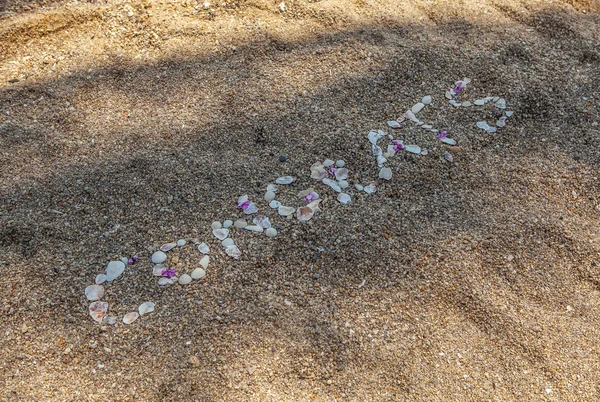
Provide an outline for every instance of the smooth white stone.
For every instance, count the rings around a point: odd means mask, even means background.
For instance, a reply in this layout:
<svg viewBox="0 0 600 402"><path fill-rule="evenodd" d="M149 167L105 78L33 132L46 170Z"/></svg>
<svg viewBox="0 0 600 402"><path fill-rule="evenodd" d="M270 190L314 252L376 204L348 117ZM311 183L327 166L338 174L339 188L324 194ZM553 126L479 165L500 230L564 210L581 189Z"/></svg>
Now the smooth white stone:
<svg viewBox="0 0 600 402"><path fill-rule="evenodd" d="M276 183L278 184L285 185L290 184L295 180L293 177L289 176L284 176L276 179Z"/></svg>
<svg viewBox="0 0 600 402"><path fill-rule="evenodd" d="M420 154L423 156L427 156L428 155L428 151L425 149L423 149Z"/></svg>
<svg viewBox="0 0 600 402"><path fill-rule="evenodd" d="M138 312L140 316L153 312L155 308L155 303L151 302L143 302L138 308Z"/></svg>
<svg viewBox="0 0 600 402"><path fill-rule="evenodd" d="M278 207L278 211L279 215L286 216L292 215L296 210L296 208L294 207L290 207L281 205Z"/></svg>
<svg viewBox="0 0 600 402"><path fill-rule="evenodd" d="M351 198L348 194L344 193L340 193L337 198L339 202L345 205L351 202Z"/></svg>
<svg viewBox="0 0 600 402"><path fill-rule="evenodd" d="M334 164L336 162L330 159L326 159L323 163L324 168L325 167L328 167Z"/></svg>
<svg viewBox="0 0 600 402"><path fill-rule="evenodd" d="M223 223L223 228L228 228L232 226L233 225L233 221L231 220L225 220Z"/></svg>
<svg viewBox="0 0 600 402"><path fill-rule="evenodd" d="M222 246L225 247L235 244L233 239L229 238L225 238L221 243Z"/></svg>
<svg viewBox="0 0 600 402"><path fill-rule="evenodd" d="M273 209L277 209L281 204L280 202L276 200L272 200L269 204L269 206Z"/></svg>
<svg viewBox="0 0 600 402"><path fill-rule="evenodd" d="M430 95L426 95L428 96L423 97L421 101L424 105L429 105L431 102L432 101L432 97Z"/></svg>
<svg viewBox="0 0 600 402"><path fill-rule="evenodd" d="M95 301L100 299L104 296L105 292L104 288L103 286L94 284L95 285L90 285L86 288L84 292L86 297L89 301Z"/></svg>
<svg viewBox="0 0 600 402"><path fill-rule="evenodd" d="M413 110L409 110L405 112L403 116L408 119L416 123L420 122L419 121L416 117L414 113L414 112L411 111Z"/></svg>
<svg viewBox="0 0 600 402"><path fill-rule="evenodd" d="M110 282L117 278L118 277L124 272L125 268L125 264L121 261L112 261L107 265L106 272L106 281ZM166 259L166 254L165 257Z"/></svg>
<svg viewBox="0 0 600 402"><path fill-rule="evenodd" d="M512 111L506 111L505 114L507 117L511 117L512 116L514 112Z"/></svg>
<svg viewBox="0 0 600 402"><path fill-rule="evenodd" d="M202 258L199 263L205 269L207 269L210 261L210 257L207 255L203 257Z"/></svg>
<svg viewBox="0 0 600 402"><path fill-rule="evenodd" d="M364 191L368 194L371 194L375 192L376 191L376 187L375 184L371 184L369 185L364 187Z"/></svg>
<svg viewBox="0 0 600 402"><path fill-rule="evenodd" d="M416 154L420 154L421 153L421 149L420 146L416 145L407 145L405 149L407 150L405 151Z"/></svg>
<svg viewBox="0 0 600 402"><path fill-rule="evenodd" d="M184 239L179 239L176 243L178 247L182 247L186 245L187 243L188 242Z"/></svg>
<svg viewBox="0 0 600 402"><path fill-rule="evenodd" d="M204 254L208 254L210 251L209 247L206 243L202 243L197 247L198 251L199 251Z"/></svg>
<svg viewBox="0 0 600 402"><path fill-rule="evenodd" d="M456 140L455 140L451 138L446 137L441 139L442 142L449 145L456 145Z"/></svg>
<svg viewBox="0 0 600 402"><path fill-rule="evenodd" d="M179 284L184 285L185 285L189 284L192 280L192 278L187 274L183 274L178 280Z"/></svg>
<svg viewBox="0 0 600 402"><path fill-rule="evenodd" d="M345 163L343 160L338 160L336 161L336 165L339 169L340 168L344 167Z"/></svg>
<svg viewBox="0 0 600 402"><path fill-rule="evenodd" d="M476 125L477 127L483 130L488 131L490 127L488 123L485 121L480 121L476 123Z"/></svg>
<svg viewBox="0 0 600 402"><path fill-rule="evenodd" d="M472 106L472 103L470 101L466 101L462 103L463 108L464 107L468 107Z"/></svg>
<svg viewBox="0 0 600 402"><path fill-rule="evenodd" d="M211 228L214 230L221 229L222 227L222 226L221 222L217 221L216 221L211 224Z"/></svg>
<svg viewBox="0 0 600 402"><path fill-rule="evenodd" d="M383 168L382 168L379 173L379 177L386 180L390 180L392 176L392 172L391 168L387 167Z"/></svg>
<svg viewBox="0 0 600 402"><path fill-rule="evenodd" d="M481 106L485 104L485 100L483 99L478 99L473 102L474 105Z"/></svg>
<svg viewBox="0 0 600 402"><path fill-rule="evenodd" d="M263 232L264 230L264 228L258 225L249 225L244 228L244 229L256 232Z"/></svg>
<svg viewBox="0 0 600 402"><path fill-rule="evenodd" d="M206 275L206 271L202 268L197 268L193 270L191 274L191 278L195 280L199 279L205 276Z"/></svg>
<svg viewBox="0 0 600 402"><path fill-rule="evenodd" d="M255 203L251 202L248 206L244 211L245 214L252 214L258 211L258 208Z"/></svg>
<svg viewBox="0 0 600 402"><path fill-rule="evenodd" d="M322 182L330 187L335 191L337 192L341 192L341 189L339 185L336 181L329 179L325 178L327 179L323 179Z"/></svg>
<svg viewBox="0 0 600 402"><path fill-rule="evenodd" d="M236 245L230 245L225 248L225 251L227 255L235 259L239 259L241 255L241 251L239 249Z"/></svg>
<svg viewBox="0 0 600 402"><path fill-rule="evenodd" d="M387 121L387 123L389 127L394 129L401 128L401 124L394 120L390 121Z"/></svg>
<svg viewBox="0 0 600 402"><path fill-rule="evenodd" d="M383 166L387 161L387 157L386 159L383 155L379 155L377 158L378 167L383 167Z"/></svg>
<svg viewBox="0 0 600 402"><path fill-rule="evenodd" d="M371 130L368 135L369 143L370 141L372 145L377 145L378 140L384 136L385 136L385 133L381 131L373 130ZM330 161L331 160L327 160L326 162ZM331 161L332 163L333 165L333 161ZM331 165L326 165L329 166Z"/></svg>
<svg viewBox="0 0 600 402"><path fill-rule="evenodd" d="M152 272L154 276L162 276L162 271L167 269L168 268L166 265L162 264L158 264L153 267L153 271Z"/></svg>
<svg viewBox="0 0 600 402"><path fill-rule="evenodd" d="M163 277L161 277L158 281L158 285L160 286L164 286L168 284L170 284L170 282L169 278Z"/></svg>
<svg viewBox="0 0 600 402"><path fill-rule="evenodd" d="M237 228L245 228L248 224L246 220L241 219L234 221L234 226Z"/></svg>
<svg viewBox="0 0 600 402"><path fill-rule="evenodd" d="M335 173L336 180L343 180L348 178L348 169L344 168L338 168Z"/></svg>
<svg viewBox="0 0 600 402"><path fill-rule="evenodd" d="M213 229L213 234L217 239L222 240L223 240L228 237L229 231L229 229L215 229L214 231Z"/></svg>
<svg viewBox="0 0 600 402"><path fill-rule="evenodd" d="M411 111L415 114L421 111L425 106L423 103L420 102L416 104L411 108Z"/></svg>
<svg viewBox="0 0 600 402"><path fill-rule="evenodd" d="M341 189L345 189L349 187L349 183L345 180L340 180L338 183L338 184Z"/></svg>
<svg viewBox="0 0 600 402"><path fill-rule="evenodd" d="M156 251L152 256L151 259L152 263L157 264L159 264L167 260L167 256L164 252L160 251Z"/></svg>
<svg viewBox="0 0 600 402"><path fill-rule="evenodd" d="M160 250L164 252L168 252L169 251L177 246L177 243L175 242L172 242L164 244L160 247Z"/></svg>
<svg viewBox="0 0 600 402"><path fill-rule="evenodd" d="M265 229L270 228L271 226L271 224L269 218L264 216L258 216L253 219L253 223L262 227Z"/></svg>
<svg viewBox="0 0 600 402"><path fill-rule="evenodd" d="M278 186L274 184L269 184L267 187L267 191L271 191L276 193L278 190Z"/></svg>
<svg viewBox="0 0 600 402"><path fill-rule="evenodd" d="M99 285L106 281L107 276L104 274L98 274L95 279L95 283L98 285Z"/></svg>
<svg viewBox="0 0 600 402"><path fill-rule="evenodd" d="M395 149L395 145L393 144L389 144L387 148L387 152L388 156L385 158L387 158L395 156L396 153Z"/></svg>
<svg viewBox="0 0 600 402"><path fill-rule="evenodd" d="M365 190L364 189L364 186L363 186L360 184L356 184L355 186L356 190L361 191Z"/></svg>
<svg viewBox="0 0 600 402"><path fill-rule="evenodd" d="M452 99L453 97L453 93L451 91L447 91L446 93L445 91L445 97L448 99Z"/></svg>
<svg viewBox="0 0 600 402"><path fill-rule="evenodd" d="M132 323L139 318L139 313L137 312L132 312L125 314L125 316L123 318L123 323L128 325Z"/></svg>
<svg viewBox="0 0 600 402"><path fill-rule="evenodd" d="M266 201L270 201L274 199L275 199L276 195L275 193L271 191L267 191L264 196L264 200Z"/></svg>
<svg viewBox="0 0 600 402"><path fill-rule="evenodd" d="M271 227L266 230L266 236L272 238L276 236L277 235L277 231L276 229Z"/></svg>
<svg viewBox="0 0 600 402"><path fill-rule="evenodd" d="M424 124L426 125L422 125L421 128L426 129L431 129L433 128L432 125Z"/></svg>
<svg viewBox="0 0 600 402"><path fill-rule="evenodd" d="M504 99L500 99L496 102L495 103L495 107L499 109L505 109L506 107L506 101Z"/></svg>

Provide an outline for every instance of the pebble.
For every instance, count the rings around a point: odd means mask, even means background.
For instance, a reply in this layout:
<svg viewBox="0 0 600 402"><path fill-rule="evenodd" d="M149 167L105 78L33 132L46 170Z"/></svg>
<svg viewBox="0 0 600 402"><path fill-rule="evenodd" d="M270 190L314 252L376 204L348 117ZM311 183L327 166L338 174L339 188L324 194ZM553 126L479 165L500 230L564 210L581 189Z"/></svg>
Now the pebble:
<svg viewBox="0 0 600 402"><path fill-rule="evenodd" d="M506 111L505 114L507 117L511 117L512 116L514 112L512 111Z"/></svg>
<svg viewBox="0 0 600 402"><path fill-rule="evenodd" d="M231 220L225 220L223 223L223 228L228 228L232 226L233 225L233 221Z"/></svg>
<svg viewBox="0 0 600 402"><path fill-rule="evenodd" d="M488 123L485 121L480 121L476 123L476 125L477 127L483 130L488 131L490 127Z"/></svg>
<svg viewBox="0 0 600 402"><path fill-rule="evenodd" d="M216 221L211 224L211 228L214 230L221 229L222 227L222 226L221 222Z"/></svg>
<svg viewBox="0 0 600 402"><path fill-rule="evenodd" d="M265 229L261 226L257 225L249 225L244 228L244 229L256 232L263 232L264 230Z"/></svg>
<svg viewBox="0 0 600 402"><path fill-rule="evenodd" d="M265 233L266 233L266 236L272 238L276 236L277 235L277 231L276 229L271 227L272 228L268 228Z"/></svg>
<svg viewBox="0 0 600 402"><path fill-rule="evenodd" d="M365 190L364 189L364 186L363 186L360 184L355 184L355 186L356 190L361 191Z"/></svg>
<svg viewBox="0 0 600 402"><path fill-rule="evenodd" d="M423 97L421 101L424 105L429 105L431 102L432 101L432 97L430 95L426 95L428 96Z"/></svg>
<svg viewBox="0 0 600 402"><path fill-rule="evenodd" d="M112 261L107 265L106 272L106 281L110 282L117 278L118 277L124 272L125 268L125 264L121 261ZM166 254L165 257L166 259Z"/></svg>
<svg viewBox="0 0 600 402"><path fill-rule="evenodd" d="M393 121L388 121L387 123L389 127L395 129L403 127L401 125L401 124L396 121L397 120L391 120Z"/></svg>
<svg viewBox="0 0 600 402"><path fill-rule="evenodd" d="M425 105L422 103L420 102L416 104L411 108L412 113L416 114L417 113L421 111L424 107Z"/></svg>
<svg viewBox="0 0 600 402"><path fill-rule="evenodd" d="M229 229L214 229L213 232L213 234L217 239L222 240L223 240L228 237L229 231Z"/></svg>
<svg viewBox="0 0 600 402"><path fill-rule="evenodd" d="M271 224L269 218L265 216L258 216L253 219L253 223L262 227L264 228L262 229L267 229L271 227Z"/></svg>
<svg viewBox="0 0 600 402"><path fill-rule="evenodd" d="M330 159L326 159L323 163L324 168L325 167L328 167L334 164L335 163L334 161Z"/></svg>
<svg viewBox="0 0 600 402"><path fill-rule="evenodd" d="M345 166L345 162L342 160L337 160L336 162L336 166L340 168L344 167Z"/></svg>
<svg viewBox="0 0 600 402"><path fill-rule="evenodd" d="M340 191L341 193L341 189L339 185L336 181L329 179L325 178L327 179L323 179L322 182L330 187L335 191L339 193Z"/></svg>
<svg viewBox="0 0 600 402"><path fill-rule="evenodd" d="M371 194L375 192L376 190L376 186L375 184L371 184L369 185L364 187L364 191L368 194Z"/></svg>
<svg viewBox="0 0 600 402"><path fill-rule="evenodd" d="M160 250L164 252L168 252L169 251L177 246L177 243L175 242L170 242L172 243L167 243L162 245L160 248Z"/></svg>
<svg viewBox="0 0 600 402"><path fill-rule="evenodd" d="M276 195L275 194L275 193L271 191L268 191L265 193L264 200L268 202L274 200Z"/></svg>
<svg viewBox="0 0 600 402"><path fill-rule="evenodd" d="M379 173L379 177L386 180L390 180L392 177L392 172L391 168L387 167L385 167L381 169Z"/></svg>
<svg viewBox="0 0 600 402"><path fill-rule="evenodd" d="M290 184L295 180L293 177L289 176L285 176L277 178L275 182L278 184L285 185Z"/></svg>
<svg viewBox="0 0 600 402"><path fill-rule="evenodd" d="M284 162L288 161L287 160L286 156L282 155L279 158L280 162L284 163Z"/></svg>
<svg viewBox="0 0 600 402"><path fill-rule="evenodd" d="M480 106L485 104L485 100L483 99L478 99L473 102L474 105Z"/></svg>
<svg viewBox="0 0 600 402"><path fill-rule="evenodd" d="M199 262L201 266L205 269L207 269L209 264L210 260L209 256L204 256Z"/></svg>
<svg viewBox="0 0 600 402"><path fill-rule="evenodd" d="M340 168L336 170L335 174L336 180L343 180L348 178L348 169L344 168Z"/></svg>
<svg viewBox="0 0 600 402"><path fill-rule="evenodd" d="M446 138L442 138L441 141L446 144L454 146L457 143L456 140L455 140L451 138L445 137Z"/></svg>
<svg viewBox="0 0 600 402"><path fill-rule="evenodd" d="M202 268L197 268L193 270L191 274L191 278L195 280L199 279L205 276L206 275L206 271Z"/></svg>
<svg viewBox="0 0 600 402"><path fill-rule="evenodd" d="M279 215L284 216L288 216L293 214L296 210L296 208L294 207L290 207L281 205L278 207L278 211Z"/></svg>
<svg viewBox="0 0 600 402"><path fill-rule="evenodd" d="M338 184L341 189L345 189L349 187L349 183L345 180L340 180L338 183Z"/></svg>
<svg viewBox="0 0 600 402"><path fill-rule="evenodd" d="M506 101L503 99L498 99L495 103L495 107L499 109L505 109L506 107Z"/></svg>
<svg viewBox="0 0 600 402"><path fill-rule="evenodd" d="M204 254L208 254L210 251L209 247L206 243L202 243L197 247L198 251L199 251Z"/></svg>
<svg viewBox="0 0 600 402"><path fill-rule="evenodd" d="M138 308L139 315L142 316L145 314L153 312L155 308L155 303L151 302L143 302Z"/></svg>
<svg viewBox="0 0 600 402"><path fill-rule="evenodd" d="M188 242L184 239L181 239L177 241L177 245L178 247L182 247L186 245L187 243Z"/></svg>
<svg viewBox="0 0 600 402"><path fill-rule="evenodd" d="M163 263L167 259L167 255L163 252L161 251L157 251L152 255L151 259L152 263L157 264Z"/></svg>
<svg viewBox="0 0 600 402"><path fill-rule="evenodd" d="M106 281L106 275L104 274L98 274L95 279L95 283L98 285L99 285Z"/></svg>
<svg viewBox="0 0 600 402"><path fill-rule="evenodd" d="M345 205L351 202L351 198L348 194L344 193L340 193L337 198L339 202Z"/></svg>
<svg viewBox="0 0 600 402"><path fill-rule="evenodd" d="M239 228L244 228L248 225L247 221L243 219L239 219L234 222L234 227Z"/></svg>
<svg viewBox="0 0 600 402"><path fill-rule="evenodd" d="M267 187L267 191L277 192L278 188L278 186L274 184L269 184Z"/></svg>
<svg viewBox="0 0 600 402"><path fill-rule="evenodd" d="M123 323L128 325L132 323L139 318L139 313L135 312L131 312L126 314L125 315L123 318Z"/></svg>
<svg viewBox="0 0 600 402"><path fill-rule="evenodd" d="M416 154L420 154L421 152L421 148L417 145L407 145L405 148L407 152L413 153Z"/></svg>
<svg viewBox="0 0 600 402"><path fill-rule="evenodd" d="M277 209L281 204L280 202L276 200L272 200L269 204L269 206L273 209Z"/></svg>
<svg viewBox="0 0 600 402"><path fill-rule="evenodd" d="M227 255L235 259L239 259L241 255L241 251L239 249L236 245L230 245L225 248L225 251Z"/></svg>
<svg viewBox="0 0 600 402"><path fill-rule="evenodd" d="M462 103L463 108L464 107L468 107L472 106L472 103L470 101L466 101Z"/></svg>
<svg viewBox="0 0 600 402"><path fill-rule="evenodd" d="M174 256L173 258L172 256L171 263L174 264L178 264L179 262L179 256Z"/></svg>
<svg viewBox="0 0 600 402"><path fill-rule="evenodd" d="M192 280L192 278L187 274L182 274L178 281L180 283L178 284L185 285L189 284Z"/></svg>
<svg viewBox="0 0 600 402"><path fill-rule="evenodd" d="M158 281L158 285L163 286L169 284L170 282L169 278L163 277L161 277Z"/></svg>
<svg viewBox="0 0 600 402"><path fill-rule="evenodd" d="M449 152L445 152L444 157L448 162L452 163L453 161L453 157Z"/></svg>
<svg viewBox="0 0 600 402"><path fill-rule="evenodd" d="M225 238L221 243L222 246L225 247L229 246L234 244L234 240L230 238Z"/></svg>

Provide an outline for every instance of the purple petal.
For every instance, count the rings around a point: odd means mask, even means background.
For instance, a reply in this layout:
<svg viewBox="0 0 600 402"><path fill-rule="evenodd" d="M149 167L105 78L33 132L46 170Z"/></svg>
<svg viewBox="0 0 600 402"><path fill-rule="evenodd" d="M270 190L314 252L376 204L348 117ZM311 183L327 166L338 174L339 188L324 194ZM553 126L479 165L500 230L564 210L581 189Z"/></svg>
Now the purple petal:
<svg viewBox="0 0 600 402"><path fill-rule="evenodd" d="M135 262L136 261L132 258L129 258L128 261L128 265L133 265Z"/></svg>
<svg viewBox="0 0 600 402"><path fill-rule="evenodd" d="M132 256L133 261L136 262L139 258L140 257L136 254L137 255Z"/></svg>
<svg viewBox="0 0 600 402"><path fill-rule="evenodd" d="M238 208L243 210L247 209L251 202L249 201L251 200L248 200L238 206Z"/></svg>
<svg viewBox="0 0 600 402"><path fill-rule="evenodd" d="M447 131L443 130L443 131L439 133L436 137L439 139L442 139L447 137Z"/></svg>

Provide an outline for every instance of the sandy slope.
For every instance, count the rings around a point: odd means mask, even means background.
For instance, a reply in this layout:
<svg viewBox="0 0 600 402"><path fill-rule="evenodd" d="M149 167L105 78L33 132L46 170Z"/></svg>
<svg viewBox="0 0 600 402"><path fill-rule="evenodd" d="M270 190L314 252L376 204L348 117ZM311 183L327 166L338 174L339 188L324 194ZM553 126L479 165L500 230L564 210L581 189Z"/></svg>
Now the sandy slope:
<svg viewBox="0 0 600 402"><path fill-rule="evenodd" d="M600 274L598 267L600 199L598 165L600 106L600 17L594 1L290 1L284 14L273 1L237 1L204 7L196 2L123 1L24 3L9 0L0 6L0 174L0 399L9 401L158 400L371 401L593 401L599 396ZM354 193L352 206L342 207L324 187L323 210L309 225L274 217L281 235L274 241L247 232L234 234L245 256L236 263L224 255L208 229L212 220L238 217L234 199L244 193L259 200L267 184L285 173L300 178L280 199L297 204L296 192L315 184L308 178L310 165L327 157L345 159L355 182L367 183L378 174L365 134L396 117L427 93L435 97L422 116L448 129L459 144L453 165L442 159L445 148L428 133L407 127L398 134L429 149L427 159L404 154L390 162L395 176L372 196ZM216 254L205 281L185 287L158 288L146 258L162 243L183 237L209 241ZM145 258L111 286L105 298L120 317L147 299L158 303L156 312L132 325L98 326L89 318L83 290L110 260L138 252ZM516 113L507 126L492 137L474 128L474 121L498 118L490 108L457 110L446 104L442 91L464 75L473 78L467 96L502 95ZM198 252L181 251L182 271L198 264ZM99 237L118 223L122 229L106 238Z"/></svg>

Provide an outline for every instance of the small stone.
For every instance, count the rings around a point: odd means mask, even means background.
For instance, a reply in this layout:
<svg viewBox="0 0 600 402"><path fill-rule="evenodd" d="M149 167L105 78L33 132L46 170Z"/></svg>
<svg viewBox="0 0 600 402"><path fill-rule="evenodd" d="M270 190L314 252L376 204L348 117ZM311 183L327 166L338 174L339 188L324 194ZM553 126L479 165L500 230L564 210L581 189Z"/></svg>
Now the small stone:
<svg viewBox="0 0 600 402"><path fill-rule="evenodd" d="M125 264L121 261L112 261L107 265L106 272L106 281L110 282L117 278L118 277L124 272L125 268ZM165 257L166 259L166 254Z"/></svg>
<svg viewBox="0 0 600 402"><path fill-rule="evenodd" d="M329 179L328 180L327 178L322 180L323 183L331 187L334 191L339 192L341 192L341 189L339 185L336 181Z"/></svg>
<svg viewBox="0 0 600 402"><path fill-rule="evenodd" d="M244 228L244 229L256 232L263 232L264 230L265 229L261 226L257 225L249 225Z"/></svg>
<svg viewBox="0 0 600 402"><path fill-rule="evenodd" d="M179 256L174 256L173 258L172 256L171 263L174 264L178 264L179 262Z"/></svg>
<svg viewBox="0 0 600 402"><path fill-rule="evenodd" d="M505 109L506 107L506 101L503 99L497 99L499 100L495 102L495 107L499 109Z"/></svg>
<svg viewBox="0 0 600 402"><path fill-rule="evenodd" d="M345 162L342 160L337 160L336 162L336 166L340 168L344 167L345 166Z"/></svg>
<svg viewBox="0 0 600 402"><path fill-rule="evenodd" d="M336 180L344 180L348 178L348 169L344 168L340 168L336 170L335 174Z"/></svg>
<svg viewBox="0 0 600 402"><path fill-rule="evenodd" d="M455 140L451 138L445 137L446 138L442 138L441 141L446 144L453 146L457 144L456 140Z"/></svg>
<svg viewBox="0 0 600 402"><path fill-rule="evenodd" d="M221 243L222 246L225 247L229 246L234 244L234 240L230 238L225 238Z"/></svg>
<svg viewBox="0 0 600 402"><path fill-rule="evenodd" d="M371 184L369 185L364 187L364 191L368 194L371 194L375 192L376 191L376 187L375 184Z"/></svg>
<svg viewBox="0 0 600 402"><path fill-rule="evenodd" d="M293 214L296 210L296 208L294 207L290 207L281 205L278 207L278 211L279 215L284 216L288 216Z"/></svg>
<svg viewBox="0 0 600 402"><path fill-rule="evenodd" d="M197 268L193 270L191 274L191 278L195 280L199 279L205 276L206 275L206 271L202 268Z"/></svg>
<svg viewBox="0 0 600 402"><path fill-rule="evenodd" d="M155 308L155 303L151 302L143 302L138 308L138 312L140 316L153 312Z"/></svg>
<svg viewBox="0 0 600 402"><path fill-rule="evenodd" d="M265 233L266 233L266 236L272 238L276 236L277 235L277 231L276 229L271 227L272 228L268 228Z"/></svg>
<svg viewBox="0 0 600 402"><path fill-rule="evenodd" d="M178 284L185 285L189 284L192 280L192 278L187 274L182 274L178 281L180 283Z"/></svg>
<svg viewBox="0 0 600 402"><path fill-rule="evenodd" d="M234 222L234 227L239 228L244 228L248 225L247 221L243 219L239 219Z"/></svg>
<svg viewBox="0 0 600 402"><path fill-rule="evenodd" d="M210 261L210 257L208 256L204 256L200 261L200 265L205 269L207 269Z"/></svg>
<svg viewBox="0 0 600 402"><path fill-rule="evenodd" d="M349 183L345 180L340 180L338 183L338 184L341 189L345 189L349 187Z"/></svg>
<svg viewBox="0 0 600 402"><path fill-rule="evenodd" d="M222 240L223 240L228 237L229 231L229 229L214 229L213 232L213 234L217 239Z"/></svg>
<svg viewBox="0 0 600 402"><path fill-rule="evenodd" d="M432 101L432 97L430 95L426 95L428 96L423 97L421 101L424 105L429 105L431 102Z"/></svg>
<svg viewBox="0 0 600 402"><path fill-rule="evenodd" d="M453 157L449 152L445 152L444 157L448 162L452 163L453 161Z"/></svg>
<svg viewBox="0 0 600 402"><path fill-rule="evenodd" d="M286 156L282 155L279 158L280 162L284 163L284 162L288 161L287 160Z"/></svg>
<svg viewBox="0 0 600 402"><path fill-rule="evenodd" d="M177 243L175 242L170 242L172 243L167 243L162 245L160 248L160 250L164 252L168 252L169 251L177 246Z"/></svg>
<svg viewBox="0 0 600 402"><path fill-rule="evenodd" d="M127 324L128 325L132 323L139 318L139 313L135 312L131 312L126 314L125 315L123 318L123 323Z"/></svg>
<svg viewBox="0 0 600 402"><path fill-rule="evenodd" d="M381 169L379 173L379 177L386 180L390 180L392 176L392 172L391 168L387 167L385 167Z"/></svg>
<svg viewBox="0 0 600 402"><path fill-rule="evenodd" d="M274 184L269 184L267 187L267 191L271 191L276 193L278 190L278 186Z"/></svg>
<svg viewBox="0 0 600 402"><path fill-rule="evenodd" d="M470 101L466 101L462 103L463 108L464 107L468 107L472 106L472 103Z"/></svg>
<svg viewBox="0 0 600 402"><path fill-rule="evenodd" d="M225 220L223 223L223 228L228 228L232 226L233 225L233 221L231 220Z"/></svg>
<svg viewBox="0 0 600 402"><path fill-rule="evenodd" d="M335 163L334 161L330 159L326 159L323 163L324 168L325 167L328 167L334 164Z"/></svg>
<svg viewBox="0 0 600 402"><path fill-rule="evenodd" d="M104 288L103 286L94 284L95 285L90 285L86 288L84 292L86 297L89 301L95 301L100 299L104 296L105 292Z"/></svg>
<svg viewBox="0 0 600 402"><path fill-rule="evenodd" d="M181 239L177 241L177 245L178 247L182 247L186 245L187 243L188 242L184 239Z"/></svg>
<svg viewBox="0 0 600 402"><path fill-rule="evenodd" d="M480 121L476 123L476 125L477 127L483 130L488 131L490 127L488 123L485 121Z"/></svg>
<svg viewBox="0 0 600 402"><path fill-rule="evenodd" d="M391 120L393 121L388 121L387 123L390 128L397 129L402 127L402 125L398 122L395 120Z"/></svg>
<svg viewBox="0 0 600 402"><path fill-rule="evenodd" d="M163 252L161 251L157 251L151 256L152 263L157 264L163 263L167 259L167 255Z"/></svg>
<svg viewBox="0 0 600 402"><path fill-rule="evenodd" d="M405 148L407 152L413 153L416 154L420 154L421 152L421 148L417 145L407 145Z"/></svg>
<svg viewBox="0 0 600 402"><path fill-rule="evenodd" d="M344 193L340 193L337 198L339 202L345 205L351 202L351 198L348 194Z"/></svg>
<svg viewBox="0 0 600 402"><path fill-rule="evenodd" d="M227 255L235 259L239 259L241 255L241 251L239 249L236 245L230 245L225 248L225 251Z"/></svg>
<svg viewBox="0 0 600 402"><path fill-rule="evenodd" d="M360 184L355 184L355 186L356 190L361 191L365 190L364 189L364 186L363 186Z"/></svg>
<svg viewBox="0 0 600 402"><path fill-rule="evenodd" d="M478 99L473 102L474 105L481 106L485 104L485 100L483 99Z"/></svg>
<svg viewBox="0 0 600 402"><path fill-rule="evenodd" d="M204 254L208 254L210 251L209 247L206 243L202 243L197 247L198 251L199 251Z"/></svg>
<svg viewBox="0 0 600 402"><path fill-rule="evenodd" d="M505 111L505 115L508 117L511 117L512 116L514 112L512 111ZM596 123L598 122L594 122ZM595 124L597 125L599 124Z"/></svg>
<svg viewBox="0 0 600 402"><path fill-rule="evenodd" d="M273 209L278 209L281 204L280 202L276 200L272 200L269 204L269 206Z"/></svg>
<svg viewBox="0 0 600 402"><path fill-rule="evenodd" d="M106 275L104 274L98 274L95 279L95 283L98 285L99 285L106 281Z"/></svg>
<svg viewBox="0 0 600 402"><path fill-rule="evenodd" d="M194 367L198 367L200 364L200 360L195 356L190 356L188 360L188 364Z"/></svg>
<svg viewBox="0 0 600 402"><path fill-rule="evenodd" d="M265 194L264 199L265 201L269 202L275 199L276 194L275 193L271 191L267 191Z"/></svg>
<svg viewBox="0 0 600 402"><path fill-rule="evenodd" d="M170 282L169 278L163 277L161 277L158 281L158 285L163 286L169 284L170 284Z"/></svg>
<svg viewBox="0 0 600 402"><path fill-rule="evenodd" d="M216 221L211 224L211 228L214 230L223 228L222 227L222 226L221 222Z"/></svg>
<svg viewBox="0 0 600 402"><path fill-rule="evenodd" d="M284 176L276 179L276 183L281 185L285 185L290 184L295 180L293 177L289 176Z"/></svg>
<svg viewBox="0 0 600 402"><path fill-rule="evenodd" d="M426 129L431 129L433 128L432 125L430 125L424 124L426 125L422 125L421 128Z"/></svg>
<svg viewBox="0 0 600 402"><path fill-rule="evenodd" d="M425 105L422 103L420 102L416 104L411 108L412 113L416 114L417 113L421 111L424 107Z"/></svg>

